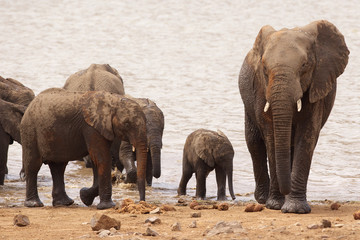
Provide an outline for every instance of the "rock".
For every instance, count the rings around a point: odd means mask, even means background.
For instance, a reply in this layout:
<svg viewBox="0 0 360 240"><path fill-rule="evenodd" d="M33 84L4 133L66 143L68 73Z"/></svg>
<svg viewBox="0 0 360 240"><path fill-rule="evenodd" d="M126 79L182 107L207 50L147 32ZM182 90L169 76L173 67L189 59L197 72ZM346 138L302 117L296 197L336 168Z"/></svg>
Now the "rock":
<svg viewBox="0 0 360 240"><path fill-rule="evenodd" d="M262 211L264 208L264 206L260 204L250 203L251 204L247 204L245 208L245 212L255 212Z"/></svg>
<svg viewBox="0 0 360 240"><path fill-rule="evenodd" d="M318 229L319 227L319 225L317 224L311 224L306 227L309 229Z"/></svg>
<svg viewBox="0 0 360 240"><path fill-rule="evenodd" d="M110 235L114 235L117 234L117 230L115 228L111 228L110 231Z"/></svg>
<svg viewBox="0 0 360 240"><path fill-rule="evenodd" d="M157 217L152 217L147 219L146 218L145 223L157 224L160 224L161 223L161 219Z"/></svg>
<svg viewBox="0 0 360 240"><path fill-rule="evenodd" d="M236 221L232 222L228 222L220 221L222 222L218 222L212 229L207 229L203 235L205 236L209 236L209 237L221 234L234 233L238 233L243 231L242 225L240 224L241 223Z"/></svg>
<svg viewBox="0 0 360 240"><path fill-rule="evenodd" d="M110 235L110 231L108 230L103 230L99 232L98 235L100 238L108 237Z"/></svg>
<svg viewBox="0 0 360 240"><path fill-rule="evenodd" d="M258 212L263 210L264 208L264 206L260 204L256 204L254 208L254 212Z"/></svg>
<svg viewBox="0 0 360 240"><path fill-rule="evenodd" d="M337 228L341 228L345 225L343 224L335 224L334 227Z"/></svg>
<svg viewBox="0 0 360 240"><path fill-rule="evenodd" d="M325 228L331 228L331 221L324 219L322 221L322 227Z"/></svg>
<svg viewBox="0 0 360 240"><path fill-rule="evenodd" d="M353 214L354 219L356 220L360 220L360 210L354 213Z"/></svg>
<svg viewBox="0 0 360 240"><path fill-rule="evenodd" d="M16 215L14 218L14 225L22 227L26 226L30 224L29 218L25 215L24 215L18 214L20 215Z"/></svg>
<svg viewBox="0 0 360 240"><path fill-rule="evenodd" d="M177 222L171 225L171 230L174 231L181 231L181 228L180 223Z"/></svg>
<svg viewBox="0 0 360 240"><path fill-rule="evenodd" d="M170 205L163 205L161 208L162 211L176 211L175 207Z"/></svg>
<svg viewBox="0 0 360 240"><path fill-rule="evenodd" d="M194 221L189 225L189 228L197 228L197 223L198 222Z"/></svg>
<svg viewBox="0 0 360 240"><path fill-rule="evenodd" d="M229 204L227 203L222 203L218 205L217 208L218 210L223 211L227 211L229 208Z"/></svg>
<svg viewBox="0 0 360 240"><path fill-rule="evenodd" d="M190 208L193 209L194 209L194 207L199 205L200 204L196 201L192 201L190 204Z"/></svg>
<svg viewBox="0 0 360 240"><path fill-rule="evenodd" d="M333 203L332 203L330 207L332 211L333 210L338 210L339 209L341 205L337 202Z"/></svg>
<svg viewBox="0 0 360 240"><path fill-rule="evenodd" d="M121 222L115 219L103 214L101 215L97 213L97 214L94 215L90 222L91 227L93 231L97 231L101 229L108 230L112 228L114 228L117 230L119 230L121 225Z"/></svg>
<svg viewBox="0 0 360 240"><path fill-rule="evenodd" d="M178 201L178 203L185 203L186 202L185 199L181 198L179 198Z"/></svg>
<svg viewBox="0 0 360 240"><path fill-rule="evenodd" d="M201 212L194 212L196 213L191 213L190 216L192 218L200 218L201 216Z"/></svg>
<svg viewBox="0 0 360 240"><path fill-rule="evenodd" d="M160 214L161 212L159 207L157 207L157 208L151 211L150 210L150 214Z"/></svg>
<svg viewBox="0 0 360 240"><path fill-rule="evenodd" d="M158 236L159 234L155 231L148 227L146 230L146 232L142 235L147 236Z"/></svg>
<svg viewBox="0 0 360 240"><path fill-rule="evenodd" d="M301 226L301 223L297 222L293 225L297 226Z"/></svg>

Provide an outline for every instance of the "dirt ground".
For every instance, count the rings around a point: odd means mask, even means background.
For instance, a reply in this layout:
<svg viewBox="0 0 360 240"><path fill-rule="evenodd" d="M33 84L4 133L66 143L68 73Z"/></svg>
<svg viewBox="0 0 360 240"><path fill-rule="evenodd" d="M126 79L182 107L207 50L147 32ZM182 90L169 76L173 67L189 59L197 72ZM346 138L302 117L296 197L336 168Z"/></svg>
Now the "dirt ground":
<svg viewBox="0 0 360 240"><path fill-rule="evenodd" d="M338 210L331 210L329 202L311 202L312 210L311 214L284 214L279 211L265 209L259 212L244 212L247 204L240 202L235 204L229 203L230 208L224 212L217 209L194 210L187 206L174 206L176 211L165 211L159 214L122 213L117 209L97 210L95 206L89 207L78 206L64 207L53 207L31 208L20 207L8 208L0 208L0 239L93 239L100 238L97 231L92 230L90 222L95 213L104 214L121 221L121 228L105 238L113 239L221 239L360 239L360 220L354 220L353 213L360 210L360 202L342 203ZM222 233L218 235L210 235L209 231L220 221L229 222L237 222L241 224L242 228L229 233ZM14 226L14 217L19 214L26 215L30 221L30 225L22 227ZM145 223L146 219L152 217L159 217L162 222L157 224ZM143 236L148 227L160 234L157 236ZM325 228L321 225L324 218L332 223L330 228ZM179 223L181 231L173 231L171 226L175 223ZM191 214L201 212L201 218L192 218ZM196 220L196 228L188 227ZM318 229L308 229L311 225Z"/></svg>

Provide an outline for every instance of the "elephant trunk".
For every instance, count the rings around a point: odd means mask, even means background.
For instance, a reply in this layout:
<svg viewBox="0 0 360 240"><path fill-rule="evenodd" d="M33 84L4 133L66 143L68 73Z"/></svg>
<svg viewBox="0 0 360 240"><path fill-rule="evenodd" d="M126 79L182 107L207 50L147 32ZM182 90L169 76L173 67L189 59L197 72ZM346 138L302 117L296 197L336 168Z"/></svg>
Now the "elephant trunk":
<svg viewBox="0 0 360 240"><path fill-rule="evenodd" d="M161 175L161 148L153 145L153 146L150 147L150 149L152 164L153 168L152 173L155 178L159 178Z"/></svg>
<svg viewBox="0 0 360 240"><path fill-rule="evenodd" d="M145 201L145 182L146 176L147 156L147 145L145 141L144 143L137 144L136 148L137 170L137 183L140 196L140 201Z"/></svg>
<svg viewBox="0 0 360 240"><path fill-rule="evenodd" d="M296 108L296 99L300 99L302 95L301 87L292 87L296 84L291 84L291 79L287 78L278 78L274 80L274 84L271 89L272 91L271 98L271 105L273 117L274 138L275 154L275 160L277 180L281 194L286 195L290 193L291 189L291 145L292 123L293 115Z"/></svg>

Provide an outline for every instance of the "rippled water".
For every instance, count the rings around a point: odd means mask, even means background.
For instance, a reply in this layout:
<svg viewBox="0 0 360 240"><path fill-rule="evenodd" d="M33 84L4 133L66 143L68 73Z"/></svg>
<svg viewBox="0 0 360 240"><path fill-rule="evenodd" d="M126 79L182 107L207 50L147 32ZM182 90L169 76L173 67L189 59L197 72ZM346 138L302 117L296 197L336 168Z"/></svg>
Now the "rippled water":
<svg viewBox="0 0 360 240"><path fill-rule="evenodd" d="M327 123L323 129L314 156L308 186L308 200L360 200L360 109L358 103L360 99L360 58L360 30L359 17L360 7L357 1L296 1L178 1L173 0L163 1L125 1L27 1L0 1L0 76L15 78L34 90L36 94L49 87L61 87L69 75L94 63L108 63L117 69L124 80L126 93L138 97L147 97L155 101L165 114L164 144L162 158L162 176L154 181L153 187L147 189L147 200L158 200L175 201L176 191L181 175L182 149L187 135L198 128L221 129L229 138L235 148L234 169L234 190L240 200L253 199L253 195L244 195L254 190L254 183L251 160L244 139L243 108L238 89L237 80L242 61L251 47L260 28L268 24L276 28L303 26L314 20L326 19L335 24L344 35L350 52L350 60L345 72L338 80L338 92L334 108ZM10 147L8 164L9 174L5 185L0 187L0 206L22 205L25 194L25 183L19 181L18 173L21 167L21 145L15 144ZM82 163L72 162L67 168L65 181L68 194L80 205L79 189L92 183L91 170L83 168ZM48 167L44 165L39 174L39 195L46 205L51 205L51 179ZM113 187L113 199L117 200L127 197L138 199L137 190L133 187L122 184ZM207 197L216 197L215 174L211 173L207 180ZM195 177L189 183L189 195L194 195Z"/></svg>

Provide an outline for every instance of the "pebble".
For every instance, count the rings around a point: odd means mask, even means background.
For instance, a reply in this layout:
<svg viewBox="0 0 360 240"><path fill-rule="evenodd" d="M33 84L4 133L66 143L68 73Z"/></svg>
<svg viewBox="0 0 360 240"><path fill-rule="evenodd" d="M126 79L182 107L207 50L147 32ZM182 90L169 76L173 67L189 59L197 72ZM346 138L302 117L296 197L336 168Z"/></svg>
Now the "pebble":
<svg viewBox="0 0 360 240"><path fill-rule="evenodd" d="M101 238L108 237L110 235L110 231L108 230L103 230L97 235Z"/></svg>
<svg viewBox="0 0 360 240"><path fill-rule="evenodd" d="M157 207L157 208L151 211L150 210L150 214L160 214L161 212L159 207Z"/></svg>
<svg viewBox="0 0 360 240"><path fill-rule="evenodd" d="M330 208L332 209L330 210L338 210L339 209L341 205L337 202L336 202L332 204L331 204Z"/></svg>
<svg viewBox="0 0 360 240"><path fill-rule="evenodd" d="M324 219L322 221L322 226L325 228L331 228L331 221Z"/></svg>
<svg viewBox="0 0 360 240"><path fill-rule="evenodd" d="M157 217L152 217L147 219L146 218L145 223L157 224L160 224L161 223L161 219Z"/></svg>
<svg viewBox="0 0 360 240"><path fill-rule="evenodd" d="M200 218L201 216L201 212L194 212L196 213L192 213L190 214L191 218Z"/></svg>
<svg viewBox="0 0 360 240"><path fill-rule="evenodd" d="M97 213L92 217L92 218L90 222L91 227L93 231L97 231L101 229L108 230L112 228L119 230L121 225L121 222L115 219L103 214L102 215Z"/></svg>
<svg viewBox="0 0 360 240"><path fill-rule="evenodd" d="M197 223L198 222L194 221L189 225L189 228L197 228Z"/></svg>
<svg viewBox="0 0 360 240"><path fill-rule="evenodd" d="M174 231L181 231L181 228L180 223L177 222L171 225L171 230Z"/></svg>
<svg viewBox="0 0 360 240"><path fill-rule="evenodd" d="M227 211L229 208L229 204L227 203L222 203L218 205L218 210L223 211Z"/></svg>
<svg viewBox="0 0 360 240"><path fill-rule="evenodd" d="M343 224L335 224L334 227L337 228L341 228L345 225Z"/></svg>
<svg viewBox="0 0 360 240"><path fill-rule="evenodd" d="M158 236L159 234L155 231L148 227L146 230L146 232L142 235L147 236Z"/></svg>
<svg viewBox="0 0 360 240"><path fill-rule="evenodd" d="M26 226L30 224L29 218L25 215L22 215L20 214L15 216L13 221L14 223L14 225L22 227Z"/></svg>
<svg viewBox="0 0 360 240"><path fill-rule="evenodd" d="M297 226L301 226L301 223L299 222L297 222L293 225Z"/></svg>
<svg viewBox="0 0 360 240"><path fill-rule="evenodd" d="M319 225L317 224L311 224L306 227L309 229L318 229L319 227Z"/></svg>
<svg viewBox="0 0 360 240"><path fill-rule="evenodd" d="M360 210L354 213L353 214L354 219L356 220L360 220Z"/></svg>

